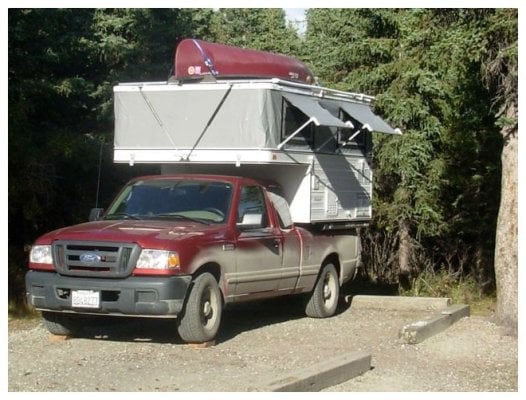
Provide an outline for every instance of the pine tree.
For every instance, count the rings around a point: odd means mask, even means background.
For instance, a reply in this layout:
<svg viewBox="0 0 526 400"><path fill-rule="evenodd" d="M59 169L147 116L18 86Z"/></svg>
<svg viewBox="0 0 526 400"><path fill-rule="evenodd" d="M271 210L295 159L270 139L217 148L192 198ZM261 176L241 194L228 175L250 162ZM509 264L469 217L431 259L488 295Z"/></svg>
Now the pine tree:
<svg viewBox="0 0 526 400"><path fill-rule="evenodd" d="M227 9L220 9L214 13L211 19L210 32L210 39L219 43L242 47L291 55L296 54L298 50L299 40L297 33L292 27L287 26L283 9L263 8L247 8L235 9L229 8Z"/></svg>

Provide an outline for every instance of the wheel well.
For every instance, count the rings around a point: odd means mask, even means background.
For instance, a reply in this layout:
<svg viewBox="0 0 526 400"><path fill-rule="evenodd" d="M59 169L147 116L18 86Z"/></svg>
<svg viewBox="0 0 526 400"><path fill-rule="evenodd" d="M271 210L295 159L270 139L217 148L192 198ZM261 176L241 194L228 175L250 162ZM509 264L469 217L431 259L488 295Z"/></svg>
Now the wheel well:
<svg viewBox="0 0 526 400"><path fill-rule="evenodd" d="M324 260L321 266L325 266L327 264L332 263L334 266L337 272L339 278L341 279L341 268L338 254L336 253L330 253Z"/></svg>
<svg viewBox="0 0 526 400"><path fill-rule="evenodd" d="M200 267L194 272L193 277L194 278L203 273L207 272L213 275L217 282L219 282L221 277L221 269L219 265L219 264L211 262L205 264Z"/></svg>
<svg viewBox="0 0 526 400"><path fill-rule="evenodd" d="M207 272L213 275L218 284L221 294L223 305L225 302L225 294L222 285L220 284L221 276L221 269L220 265L214 262L208 262L200 267L194 272L192 276L194 280L198 276L202 274Z"/></svg>

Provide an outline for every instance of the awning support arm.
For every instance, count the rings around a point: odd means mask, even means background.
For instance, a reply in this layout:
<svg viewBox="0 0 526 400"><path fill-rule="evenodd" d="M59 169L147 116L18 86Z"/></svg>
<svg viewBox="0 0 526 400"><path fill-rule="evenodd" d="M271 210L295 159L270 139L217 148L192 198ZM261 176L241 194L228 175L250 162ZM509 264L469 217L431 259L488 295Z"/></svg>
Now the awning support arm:
<svg viewBox="0 0 526 400"><path fill-rule="evenodd" d="M194 151L212 123L215 118L222 107L226 99L232 90L233 84L230 84L227 91L226 91L221 100L216 107L214 111L207 122L207 123L200 135L195 142L185 159L187 161L189 161L190 157Z"/></svg>
<svg viewBox="0 0 526 400"><path fill-rule="evenodd" d="M319 123L315 117L310 117L306 122L290 135L276 147L278 148L276 149L280 150L284 147L283 146L296 136L306 127L312 122L314 122L319 127Z"/></svg>
<svg viewBox="0 0 526 400"><path fill-rule="evenodd" d="M364 125L350 136L346 141L348 143L350 142L365 129L366 130L370 132L372 132L372 131L371 127L367 124L364 124Z"/></svg>

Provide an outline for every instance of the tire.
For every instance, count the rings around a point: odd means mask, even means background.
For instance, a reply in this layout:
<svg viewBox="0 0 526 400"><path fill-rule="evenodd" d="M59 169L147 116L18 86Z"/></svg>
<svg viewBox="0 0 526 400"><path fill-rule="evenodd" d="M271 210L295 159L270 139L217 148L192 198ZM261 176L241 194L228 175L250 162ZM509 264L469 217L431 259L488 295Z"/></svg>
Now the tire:
<svg viewBox="0 0 526 400"><path fill-rule="evenodd" d="M42 312L42 316L44 320L44 324L46 328L51 334L63 336L73 336L79 333L82 328L82 320L73 316L67 315L61 313L55 312L46 312Z"/></svg>
<svg viewBox="0 0 526 400"><path fill-rule="evenodd" d="M187 300L183 314L179 321L178 328L179 334L184 341L192 343L200 343L213 340L220 326L222 311L222 296L216 280L212 274L208 273L204 273L195 278Z"/></svg>
<svg viewBox="0 0 526 400"><path fill-rule="evenodd" d="M329 317L335 314L338 303L339 295L339 278L335 266L329 262L323 266L314 288L307 300L305 311L306 315L313 318L324 318Z"/></svg>

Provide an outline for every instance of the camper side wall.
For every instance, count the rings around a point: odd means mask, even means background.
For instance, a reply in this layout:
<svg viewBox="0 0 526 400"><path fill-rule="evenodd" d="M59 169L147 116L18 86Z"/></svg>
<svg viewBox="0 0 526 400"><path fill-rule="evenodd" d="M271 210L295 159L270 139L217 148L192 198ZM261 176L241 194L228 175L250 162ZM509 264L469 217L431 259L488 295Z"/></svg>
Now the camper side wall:
<svg viewBox="0 0 526 400"><path fill-rule="evenodd" d="M372 216L371 198L372 194L372 174L367 161L364 157L318 154L313 165L311 189L310 222L359 221L369 221Z"/></svg>

